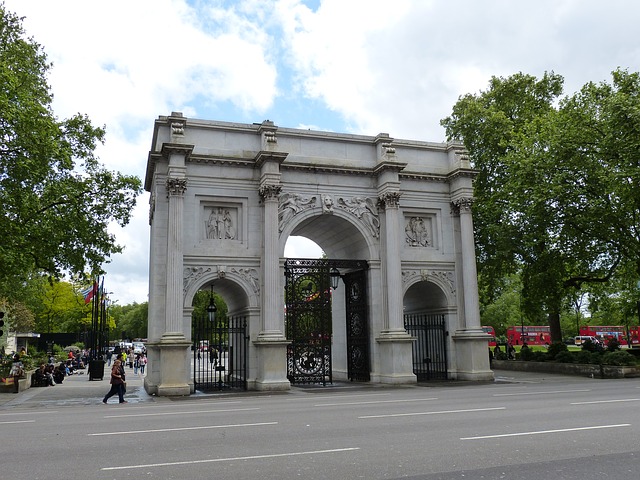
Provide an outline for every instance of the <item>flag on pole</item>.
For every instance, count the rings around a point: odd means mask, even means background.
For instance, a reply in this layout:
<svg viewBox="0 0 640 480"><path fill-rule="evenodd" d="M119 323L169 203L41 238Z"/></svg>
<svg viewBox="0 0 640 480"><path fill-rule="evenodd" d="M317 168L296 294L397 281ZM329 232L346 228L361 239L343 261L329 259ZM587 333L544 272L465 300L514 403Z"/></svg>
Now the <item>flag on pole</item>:
<svg viewBox="0 0 640 480"><path fill-rule="evenodd" d="M98 289L98 284L94 281L93 285L89 287L88 287L80 292L83 296L86 304L90 303L93 298L96 294Z"/></svg>

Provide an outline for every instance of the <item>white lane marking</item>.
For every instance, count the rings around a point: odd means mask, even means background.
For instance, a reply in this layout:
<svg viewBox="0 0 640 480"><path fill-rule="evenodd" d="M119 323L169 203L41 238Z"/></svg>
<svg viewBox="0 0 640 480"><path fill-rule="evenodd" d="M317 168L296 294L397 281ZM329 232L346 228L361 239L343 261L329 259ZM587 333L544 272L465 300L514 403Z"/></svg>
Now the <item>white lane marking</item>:
<svg viewBox="0 0 640 480"><path fill-rule="evenodd" d="M437 400L437 398L432 398L411 399L397 400L379 400L375 401L355 402L331 403L321 404L317 404L313 406L315 407L338 406L359 405L374 404L393 403L414 402L418 402L430 400Z"/></svg>
<svg viewBox="0 0 640 480"><path fill-rule="evenodd" d="M619 424L615 425L606 425L561 429L538 431L523 432L504 434L469 437L463 437L459 440L471 440L486 439L510 437L535 435L557 433L591 430L601 429L616 428L627 427L632 426L629 424Z"/></svg>
<svg viewBox="0 0 640 480"><path fill-rule="evenodd" d="M14 421L4 421L0 422L0 424L12 424L31 423L35 423L35 420L18 420Z"/></svg>
<svg viewBox="0 0 640 480"><path fill-rule="evenodd" d="M295 456L321 454L345 452L359 450L359 447L352 447L348 448L311 451L293 452L278 454L273 454L257 455L241 457L233 457L213 459L194 460L162 463L109 467L101 468L102 471L119 470L145 468L170 466L183 465L187 465L203 463L211 463L232 461L277 458Z"/></svg>
<svg viewBox="0 0 640 480"><path fill-rule="evenodd" d="M179 415L197 414L208 413L233 412L247 411L254 410L260 410L256 407L254 408L248 408L226 409L207 410L193 411L168 412L148 413L132 414L110 415L106 415L102 418L112 418L135 417L156 416Z"/></svg>
<svg viewBox="0 0 640 480"><path fill-rule="evenodd" d="M511 396L532 395L541 395L558 394L567 393L586 392L590 392L590 389L577 389L575 390L549 391L531 392L512 393L498 394L492 395L495 397Z"/></svg>
<svg viewBox="0 0 640 480"><path fill-rule="evenodd" d="M310 400L314 401L319 399L332 398L353 398L383 396L390 396L390 393L374 393L370 394L356 394L334 395L316 395L305 397L287 398L286 401L302 401L300 400L306 401Z"/></svg>
<svg viewBox="0 0 640 480"><path fill-rule="evenodd" d="M13 416L11 417L18 415L35 415L42 414L49 415L53 413L59 413L59 411L55 411L37 412L38 411L30 412L18 412L4 413L0 413L0 416Z"/></svg>
<svg viewBox="0 0 640 480"><path fill-rule="evenodd" d="M134 434L147 433L166 432L185 431L194 430L211 429L224 428L247 427L256 426L277 425L279 422L261 422L263 423L240 424L216 425L207 426L185 427L158 429L140 430L112 432L92 433L86 434L89 436L106 436L113 435Z"/></svg>
<svg viewBox="0 0 640 480"><path fill-rule="evenodd" d="M577 402L569 403L572 405L582 405L595 404L610 403L629 402L633 402L640 401L640 398L633 398L629 399L625 399L609 400L593 401Z"/></svg>
<svg viewBox="0 0 640 480"><path fill-rule="evenodd" d="M408 413L390 414L378 415L358 416L359 419L377 418L394 417L410 416L431 415L444 414L463 413L484 412L488 411L501 410L505 410L507 407L494 407L490 408L468 409L455 410L439 411Z"/></svg>

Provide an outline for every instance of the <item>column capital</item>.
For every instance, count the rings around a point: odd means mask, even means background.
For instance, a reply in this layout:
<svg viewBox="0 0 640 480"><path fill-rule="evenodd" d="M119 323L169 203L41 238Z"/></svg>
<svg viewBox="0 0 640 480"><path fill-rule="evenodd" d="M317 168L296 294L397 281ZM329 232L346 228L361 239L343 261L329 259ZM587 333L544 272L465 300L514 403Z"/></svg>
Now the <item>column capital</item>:
<svg viewBox="0 0 640 480"><path fill-rule="evenodd" d="M459 215L462 213L471 213L471 209L474 202L474 199L471 197L462 197L464 198L459 198L451 202L452 208L454 214Z"/></svg>
<svg viewBox="0 0 640 480"><path fill-rule="evenodd" d="M165 183L167 191L167 196L171 196L182 197L187 187L187 179L185 178L168 177Z"/></svg>
<svg viewBox="0 0 640 480"><path fill-rule="evenodd" d="M279 200L279 196L282 189L282 185L262 185L259 189L259 195L263 201L272 200Z"/></svg>
<svg viewBox="0 0 640 480"><path fill-rule="evenodd" d="M401 192L394 192L390 191L384 193L380 195L378 199L381 206L385 208L399 208L399 201L402 194Z"/></svg>

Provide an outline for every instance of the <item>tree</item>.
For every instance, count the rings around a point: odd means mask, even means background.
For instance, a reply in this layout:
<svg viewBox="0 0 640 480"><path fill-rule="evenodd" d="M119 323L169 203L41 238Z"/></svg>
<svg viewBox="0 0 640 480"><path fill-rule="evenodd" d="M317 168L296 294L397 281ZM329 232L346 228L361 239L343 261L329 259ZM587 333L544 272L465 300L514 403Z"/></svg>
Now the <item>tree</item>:
<svg viewBox="0 0 640 480"><path fill-rule="evenodd" d="M633 263L640 276L640 237L637 230L640 216L640 197L637 193L640 182L640 82L637 75L618 70L613 73L613 85L588 83L579 93L560 100L563 78L554 74L545 74L541 80L528 75L518 74L508 78L492 78L488 91L462 97L455 105L451 116L443 120L449 139L462 139L479 174L475 186L476 203L474 209L481 279L498 286L506 274L521 271L523 308L530 316L541 310L547 311L553 341L561 341L560 316L568 298L588 283L607 283L622 264Z"/></svg>
<svg viewBox="0 0 640 480"><path fill-rule="evenodd" d="M100 267L109 256L122 250L107 229L108 223L115 222L122 226L128 223L137 195L142 191L139 178L105 170L93 153L97 144L104 141L104 129L94 127L86 116L78 114L68 119L58 120L51 109L52 97L46 78L50 65L41 47L33 39L25 37L20 18L9 12L0 3L0 132L0 203L3 207L0 222L0 291L11 297L17 286L34 272L59 277L65 272L100 272Z"/></svg>

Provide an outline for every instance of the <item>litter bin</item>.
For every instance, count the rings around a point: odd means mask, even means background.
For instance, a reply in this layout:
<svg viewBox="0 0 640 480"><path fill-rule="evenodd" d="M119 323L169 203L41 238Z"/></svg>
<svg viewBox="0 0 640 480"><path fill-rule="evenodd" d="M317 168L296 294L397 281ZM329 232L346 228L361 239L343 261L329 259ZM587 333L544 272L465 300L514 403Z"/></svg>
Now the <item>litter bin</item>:
<svg viewBox="0 0 640 480"><path fill-rule="evenodd" d="M88 376L89 374L89 380L103 380L104 376L105 362L104 360L90 360L89 363Z"/></svg>

